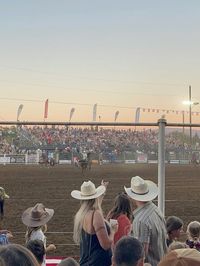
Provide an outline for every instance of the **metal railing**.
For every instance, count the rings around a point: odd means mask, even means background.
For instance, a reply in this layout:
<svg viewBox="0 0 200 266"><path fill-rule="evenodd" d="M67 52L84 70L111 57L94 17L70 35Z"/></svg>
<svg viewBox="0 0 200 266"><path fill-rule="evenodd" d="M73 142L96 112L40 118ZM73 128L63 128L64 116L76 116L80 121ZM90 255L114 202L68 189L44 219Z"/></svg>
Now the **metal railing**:
<svg viewBox="0 0 200 266"><path fill-rule="evenodd" d="M57 125L58 126L64 126L68 127L73 126L97 126L99 127L104 126L108 127L112 126L123 127L158 127L159 132L158 149L158 186L159 190L158 199L158 206L164 215L165 213L165 128L168 127L179 127L183 128L188 127L190 128L195 127L200 127L200 124L182 123L167 123L167 120L163 118L160 118L157 123L131 123L123 122L117 123L119 122L54 122L56 121L52 122L30 121L23 122L19 121L0 121L0 125L14 125L18 126L25 125L34 125L53 126Z"/></svg>

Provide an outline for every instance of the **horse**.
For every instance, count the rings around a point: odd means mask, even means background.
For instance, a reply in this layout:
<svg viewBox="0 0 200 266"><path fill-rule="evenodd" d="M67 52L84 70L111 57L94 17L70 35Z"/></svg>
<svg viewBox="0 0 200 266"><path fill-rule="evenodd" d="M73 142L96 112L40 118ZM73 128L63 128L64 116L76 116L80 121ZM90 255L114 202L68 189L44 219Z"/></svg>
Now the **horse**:
<svg viewBox="0 0 200 266"><path fill-rule="evenodd" d="M44 164L46 166L50 166L48 165L53 166L55 165L55 161L54 158L47 158L49 157L45 154L43 154L40 159L39 162L40 164Z"/></svg>
<svg viewBox="0 0 200 266"><path fill-rule="evenodd" d="M91 170L92 161L91 158L91 153L88 153L87 155L87 159L82 159L78 160L78 164L80 167L82 171L83 176L84 174L87 169L90 170Z"/></svg>
<svg viewBox="0 0 200 266"><path fill-rule="evenodd" d="M197 166L200 164L199 156L197 154L193 153L192 156L191 161L192 165Z"/></svg>

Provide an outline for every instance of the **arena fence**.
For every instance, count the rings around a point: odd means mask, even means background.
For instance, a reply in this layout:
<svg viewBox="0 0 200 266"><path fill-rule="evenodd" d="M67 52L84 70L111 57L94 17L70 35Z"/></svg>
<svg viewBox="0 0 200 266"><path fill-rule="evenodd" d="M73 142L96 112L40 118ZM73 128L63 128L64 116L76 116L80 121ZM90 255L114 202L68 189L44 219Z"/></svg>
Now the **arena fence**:
<svg viewBox="0 0 200 266"><path fill-rule="evenodd" d="M177 163L189 163L191 160L192 149L191 148L186 152L182 158L177 159L177 155L169 153L166 159L165 140L165 131L166 127L179 127L183 128L187 127L190 128L190 133L192 127L200 128L200 124L182 123L167 123L166 119L160 118L157 123L128 123L106 122L35 122L5 121L1 121L0 125L13 125L17 126L27 125L32 126L36 125L47 126L67 126L65 127L75 126L108 127L154 127L158 128L158 151L153 155L152 154L136 153L132 154L130 159L130 153L125 152L121 155L121 159L113 158L113 154L109 159L105 157L101 159L103 163L113 162L138 163L143 163L147 162L152 163L158 163L158 185L159 189L158 200L158 206L161 211L165 214L165 166L166 162ZM41 158L41 151L37 151L35 154L13 155L7 155L5 154L0 156L0 163L6 164L7 163L20 163L24 164L33 163L39 163ZM57 156L50 152L49 157L55 156L55 163L73 163L74 154L70 154L67 158ZM95 161L100 162L99 155L97 155ZM154 159L151 159L152 155ZM172 158L171 160L170 155Z"/></svg>

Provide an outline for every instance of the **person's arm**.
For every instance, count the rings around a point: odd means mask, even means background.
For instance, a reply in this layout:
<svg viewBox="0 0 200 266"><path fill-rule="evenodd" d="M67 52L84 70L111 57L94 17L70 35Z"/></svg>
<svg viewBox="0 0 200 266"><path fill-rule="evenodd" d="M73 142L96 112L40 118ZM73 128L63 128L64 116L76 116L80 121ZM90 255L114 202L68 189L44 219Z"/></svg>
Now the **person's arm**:
<svg viewBox="0 0 200 266"><path fill-rule="evenodd" d="M108 235L104 220L103 216L99 210L95 211L93 219L93 226L98 239L100 244L102 248L106 250L110 248L111 248L112 243L114 238L114 235L118 228L118 225L111 227L110 235Z"/></svg>
<svg viewBox="0 0 200 266"><path fill-rule="evenodd" d="M147 253L148 255L149 246L151 231L151 230L147 225L142 222L141 221L139 227L137 226L136 225L138 232L135 230L134 223L133 226L133 236L137 238L143 245L144 249L144 256L146 257Z"/></svg>
<svg viewBox="0 0 200 266"><path fill-rule="evenodd" d="M56 250L56 246L53 244L51 244L47 246L45 250L46 252L46 253L50 251L55 251Z"/></svg>
<svg viewBox="0 0 200 266"><path fill-rule="evenodd" d="M98 200L99 200L99 204L101 207L102 202L106 192L108 184L109 184L109 182L105 182L103 179L101 182L102 187L103 186L105 186L106 189L104 194L101 195Z"/></svg>
<svg viewBox="0 0 200 266"><path fill-rule="evenodd" d="M144 251L145 258L147 256L149 248L149 243L143 243Z"/></svg>

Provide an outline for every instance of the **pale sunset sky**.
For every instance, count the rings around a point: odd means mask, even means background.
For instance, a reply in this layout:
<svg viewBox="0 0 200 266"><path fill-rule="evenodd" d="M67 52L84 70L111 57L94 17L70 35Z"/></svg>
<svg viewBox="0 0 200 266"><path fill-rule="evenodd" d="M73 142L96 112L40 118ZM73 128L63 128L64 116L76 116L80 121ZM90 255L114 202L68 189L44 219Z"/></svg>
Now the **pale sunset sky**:
<svg viewBox="0 0 200 266"><path fill-rule="evenodd" d="M187 111L189 107L182 104L182 100L188 100L188 87L192 85L192 98L194 102L200 102L200 0L194 0L137 0L97 0L12 0L0 1L0 121L16 120L18 105L23 104L20 121L43 121L45 100L49 99L48 117L45 121L69 121L70 109L76 108L71 121L92 121L92 113L93 107L97 102L97 121L113 122L116 111L119 111L118 122L135 122L136 107L141 107L140 122L156 122L164 113L167 120L171 122L182 122L181 110ZM193 121L200 124L200 104L192 107L194 112ZM186 123L188 118L186 114Z"/></svg>

